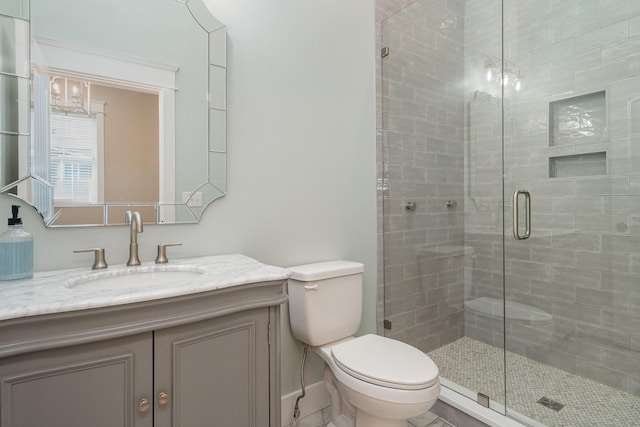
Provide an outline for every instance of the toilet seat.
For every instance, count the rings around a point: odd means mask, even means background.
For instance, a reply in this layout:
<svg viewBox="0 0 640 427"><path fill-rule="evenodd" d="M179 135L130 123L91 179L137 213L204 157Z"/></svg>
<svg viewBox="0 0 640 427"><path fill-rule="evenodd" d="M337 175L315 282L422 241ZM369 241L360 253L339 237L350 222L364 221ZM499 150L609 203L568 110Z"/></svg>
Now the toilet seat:
<svg viewBox="0 0 640 427"><path fill-rule="evenodd" d="M364 381L381 386L402 390L410 390L425 389L439 382L439 371L434 362L423 352L403 342L376 335L370 334L337 344L331 348L331 355L338 368L350 375Z"/></svg>

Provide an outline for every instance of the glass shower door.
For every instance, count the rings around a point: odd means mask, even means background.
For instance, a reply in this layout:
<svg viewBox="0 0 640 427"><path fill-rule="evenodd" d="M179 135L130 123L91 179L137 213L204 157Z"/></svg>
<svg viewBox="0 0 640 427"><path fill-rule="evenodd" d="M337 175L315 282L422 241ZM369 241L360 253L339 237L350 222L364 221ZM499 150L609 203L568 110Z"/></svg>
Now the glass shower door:
<svg viewBox="0 0 640 427"><path fill-rule="evenodd" d="M505 202L505 295L507 412L514 416L523 415L549 425L636 425L640 417L640 216L640 58L637 47L640 43L640 10L627 2L582 1L581 7L561 8L562 1L545 8L533 8L533 2L504 0L504 40L505 62L511 70L511 83L503 84L504 108ZM518 91L513 78L521 79Z"/></svg>
<svg viewBox="0 0 640 427"><path fill-rule="evenodd" d="M497 73L501 56L501 2L497 0L474 2L418 0L383 21L382 26L381 90L382 172L379 189L383 204L384 280L384 335L406 342L426 352L439 366L442 384L476 401L488 402L492 408L504 412L504 325L502 313L503 297L502 176L502 104L495 74L487 81L487 69Z"/></svg>

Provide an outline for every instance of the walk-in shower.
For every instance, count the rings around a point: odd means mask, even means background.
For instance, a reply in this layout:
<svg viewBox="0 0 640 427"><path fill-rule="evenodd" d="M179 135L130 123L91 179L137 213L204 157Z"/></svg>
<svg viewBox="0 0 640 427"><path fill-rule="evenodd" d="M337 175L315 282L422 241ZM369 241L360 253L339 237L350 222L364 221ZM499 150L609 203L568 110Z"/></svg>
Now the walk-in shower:
<svg viewBox="0 0 640 427"><path fill-rule="evenodd" d="M379 192L381 200L384 279L381 289L384 299L380 325L385 335L410 343L428 353L440 367L444 385L469 398L469 405L485 404L497 412L533 425L637 425L640 419L640 3L629 0L431 0L377 0L395 12L381 22L380 123L381 135Z"/></svg>

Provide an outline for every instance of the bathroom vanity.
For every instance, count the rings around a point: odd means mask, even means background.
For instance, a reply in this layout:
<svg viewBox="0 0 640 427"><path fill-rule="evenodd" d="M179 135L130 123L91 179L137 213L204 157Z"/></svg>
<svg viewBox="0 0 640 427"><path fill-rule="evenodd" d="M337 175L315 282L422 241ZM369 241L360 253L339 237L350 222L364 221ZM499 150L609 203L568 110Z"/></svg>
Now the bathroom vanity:
<svg viewBox="0 0 640 427"><path fill-rule="evenodd" d="M151 264L132 269L117 267L100 272L74 270L36 274L33 280L1 283L0 291L0 427L41 426L138 426L150 427L211 425L232 426L280 426L279 312L281 304L286 301L287 270L265 265L241 255L228 255L177 261L161 268ZM165 275L176 277L175 281L164 279Z"/></svg>

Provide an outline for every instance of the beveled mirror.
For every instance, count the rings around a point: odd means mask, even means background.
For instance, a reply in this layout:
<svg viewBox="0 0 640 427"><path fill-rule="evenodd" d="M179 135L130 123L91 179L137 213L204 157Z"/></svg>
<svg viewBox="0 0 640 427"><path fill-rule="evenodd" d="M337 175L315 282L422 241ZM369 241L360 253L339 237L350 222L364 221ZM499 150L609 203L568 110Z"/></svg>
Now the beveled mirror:
<svg viewBox="0 0 640 427"><path fill-rule="evenodd" d="M226 27L212 16L202 0L2 0L0 7L0 192L14 195L37 208L47 226L97 226L123 224L125 210L140 211L145 223L173 223L198 222L207 205L226 193Z"/></svg>

